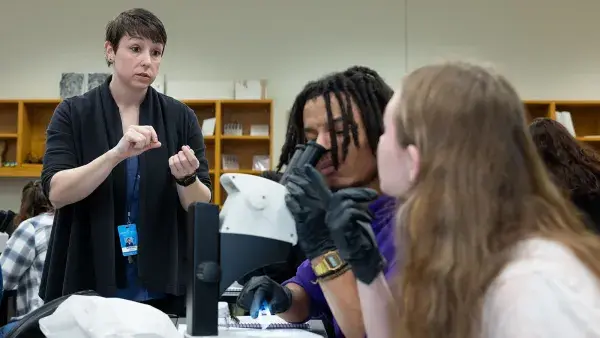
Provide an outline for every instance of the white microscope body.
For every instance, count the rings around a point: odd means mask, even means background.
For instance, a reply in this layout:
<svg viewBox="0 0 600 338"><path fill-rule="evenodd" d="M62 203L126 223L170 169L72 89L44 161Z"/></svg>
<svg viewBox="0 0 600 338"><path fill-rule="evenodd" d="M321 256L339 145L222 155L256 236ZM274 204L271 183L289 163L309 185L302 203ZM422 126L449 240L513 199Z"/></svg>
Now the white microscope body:
<svg viewBox="0 0 600 338"><path fill-rule="evenodd" d="M285 204L285 196L288 190L281 184L262 177L248 174L223 174L220 179L222 185L228 196L219 215L221 226L220 230L221 234L236 234L253 236L277 240L296 245L297 239L294 219Z"/></svg>

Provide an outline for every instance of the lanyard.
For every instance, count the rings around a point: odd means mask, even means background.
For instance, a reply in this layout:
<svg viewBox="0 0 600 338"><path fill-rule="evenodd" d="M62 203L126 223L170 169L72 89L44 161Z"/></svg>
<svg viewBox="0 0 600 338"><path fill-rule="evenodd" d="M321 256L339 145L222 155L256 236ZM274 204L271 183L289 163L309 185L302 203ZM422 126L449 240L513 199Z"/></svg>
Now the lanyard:
<svg viewBox="0 0 600 338"><path fill-rule="evenodd" d="M132 190L130 196L128 196L127 201L127 224L131 224L131 216L133 205L133 200L139 188L139 178L140 176L139 163L137 169L135 176L133 185Z"/></svg>

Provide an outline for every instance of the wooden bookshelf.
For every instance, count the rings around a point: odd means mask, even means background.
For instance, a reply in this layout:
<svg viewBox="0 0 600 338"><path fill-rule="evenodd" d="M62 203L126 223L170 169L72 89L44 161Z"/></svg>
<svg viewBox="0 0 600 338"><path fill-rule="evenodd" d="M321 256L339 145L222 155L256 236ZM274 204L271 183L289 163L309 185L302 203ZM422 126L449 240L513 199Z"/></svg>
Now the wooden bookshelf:
<svg viewBox="0 0 600 338"><path fill-rule="evenodd" d="M17 167L4 167L3 165L14 163L18 165L17 158L18 129L19 101L0 100L0 157L2 157L0 164L0 176L4 176L7 171L17 172Z"/></svg>
<svg viewBox="0 0 600 338"><path fill-rule="evenodd" d="M203 120L210 118L216 119L214 136L204 136L207 149L206 154L209 161L213 186L213 202L221 206L227 197L219 179L222 173L235 173L258 174L262 171L253 169L253 157L257 155L269 156L269 169L273 168L273 105L271 100L220 100L216 101L198 100L183 100L187 105L194 110L201 125ZM222 155L235 155L239 163L239 170L227 170L223 169ZM250 127L254 124L269 125L269 136L250 136ZM239 123L242 127L242 135L238 136L225 135L224 128L227 123Z"/></svg>
<svg viewBox="0 0 600 338"><path fill-rule="evenodd" d="M554 101L554 112L569 112L572 119L576 137L579 141L584 142L597 150L600 150L600 101ZM556 114L554 114L554 119Z"/></svg>
<svg viewBox="0 0 600 338"><path fill-rule="evenodd" d="M271 100L183 100L196 114L201 126L203 120L214 117L216 119L214 136L204 136L207 149L206 155L209 161L211 177L213 184L213 202L221 205L227 197L221 186L219 179L221 174L228 172L259 174L261 171L253 170L252 159L254 155L268 155L270 159L270 167L273 168L273 108ZM16 166L0 166L0 177L14 177L33 178L41 176L41 159L45 151L45 131L55 108L60 103L59 99L45 99L39 100L29 99L27 100L0 100L0 142L5 143L5 148L3 162L16 163ZM556 120L556 111L567 111L571 113L577 139L600 150L600 101L573 101L533 100L524 102L530 120L537 117L548 117ZM240 169L231 171L223 170L222 154L237 155ZM250 124L269 124L269 136L250 136ZM224 135L224 125L233 122L241 124L243 129L242 136Z"/></svg>
<svg viewBox="0 0 600 338"><path fill-rule="evenodd" d="M550 101L525 101L524 103L528 114L528 122L531 122L534 118L545 117L554 118L554 104Z"/></svg>
<svg viewBox="0 0 600 338"><path fill-rule="evenodd" d="M273 161L272 155L273 125L273 104L271 100L183 100L195 113L202 127L203 120L214 117L216 121L214 135L205 136L206 156L209 162L210 173L213 184L213 203L222 205L226 197L220 185L219 176L226 172L232 172L254 174L261 172L253 169L253 155L260 155L268 156L271 168ZM40 100L0 100L0 142L5 143L4 163L0 163L0 178L33 178L40 177L42 166L41 162L45 151L46 130L56 106L60 103L60 99L44 99ZM222 170L222 154L236 155L239 163L239 170ZM234 136L224 135L224 125L228 123L236 123L241 124L243 131L242 136ZM264 124L269 126L269 136L250 136L250 124Z"/></svg>
<svg viewBox="0 0 600 338"><path fill-rule="evenodd" d="M558 100L560 101L525 101L525 105L528 111L530 120L537 117L547 117L552 119L556 119L556 112L569 112L572 119L576 137L579 141L583 142L600 151L600 101Z"/></svg>

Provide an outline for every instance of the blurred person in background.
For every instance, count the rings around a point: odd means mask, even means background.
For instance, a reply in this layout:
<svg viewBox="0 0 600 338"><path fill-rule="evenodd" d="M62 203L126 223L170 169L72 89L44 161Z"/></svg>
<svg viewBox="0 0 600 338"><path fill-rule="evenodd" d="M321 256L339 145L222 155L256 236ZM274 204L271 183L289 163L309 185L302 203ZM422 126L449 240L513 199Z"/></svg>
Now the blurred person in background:
<svg viewBox="0 0 600 338"><path fill-rule="evenodd" d="M54 219L54 209L46 197L40 179L26 184L22 191L21 206L19 213L15 218L15 222L19 222L12 235L6 243L6 247L0 256L0 265L2 272L3 290L17 290L16 299L16 317L12 319L12 322L0 329L0 336L14 326L17 320L44 304L43 300L39 296L39 290L50 236Z"/></svg>
<svg viewBox="0 0 600 338"><path fill-rule="evenodd" d="M16 215L14 211L10 210L1 210L0 213L0 232L8 233L9 237L12 233L14 229L13 224L13 220Z"/></svg>
<svg viewBox="0 0 600 338"><path fill-rule="evenodd" d="M535 145L554 182L563 190L567 196L580 209L589 228L595 232L600 234L600 157L596 151L587 145L576 140L561 123L548 118L537 118L530 124L529 129Z"/></svg>

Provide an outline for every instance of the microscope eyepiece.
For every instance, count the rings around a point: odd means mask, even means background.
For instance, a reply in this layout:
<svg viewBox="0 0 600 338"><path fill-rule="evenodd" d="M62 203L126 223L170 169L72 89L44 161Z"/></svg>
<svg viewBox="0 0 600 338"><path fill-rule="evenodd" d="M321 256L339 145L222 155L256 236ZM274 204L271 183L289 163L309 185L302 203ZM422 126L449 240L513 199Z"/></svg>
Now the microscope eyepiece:
<svg viewBox="0 0 600 338"><path fill-rule="evenodd" d="M314 141L309 141L306 145L304 151L301 156L300 160L298 162L299 167L309 164L315 167L321 158L328 150Z"/></svg>
<svg viewBox="0 0 600 338"><path fill-rule="evenodd" d="M328 150L314 141L310 141L304 145L301 144L296 146L295 152L289 162L280 182L281 184L285 184L288 176L292 169L298 167L302 167L308 164L314 166L318 163L321 158Z"/></svg>

